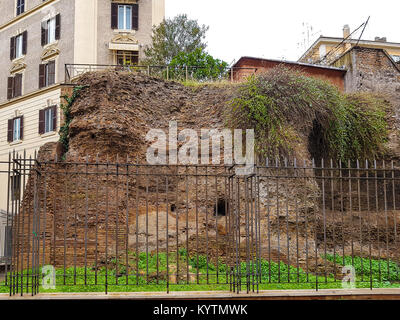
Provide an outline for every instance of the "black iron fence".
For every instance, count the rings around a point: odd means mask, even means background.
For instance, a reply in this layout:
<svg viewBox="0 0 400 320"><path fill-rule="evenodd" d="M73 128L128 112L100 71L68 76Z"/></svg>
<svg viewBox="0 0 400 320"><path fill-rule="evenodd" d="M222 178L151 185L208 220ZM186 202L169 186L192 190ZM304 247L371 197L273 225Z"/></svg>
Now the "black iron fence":
<svg viewBox="0 0 400 320"><path fill-rule="evenodd" d="M395 287L399 285L399 216L397 206L400 188L400 168L392 162L317 163L281 160L274 160L255 166L253 174L244 176L236 174L237 166L191 165L152 165L138 164L128 160L103 161L87 158L83 160L43 162L14 155L7 164L7 202L8 224L12 229L12 255L3 286L12 294L35 293L48 290L67 291L109 291L208 290L255 291L276 288L339 288L347 284L359 287Z"/></svg>
<svg viewBox="0 0 400 320"><path fill-rule="evenodd" d="M197 81L201 82L214 81L238 81L256 73L258 68L232 67L222 68L217 70L205 67L193 66L160 66L120 65L109 65L87 64L65 64L65 82L70 83L75 79L81 75L89 72L108 71L113 71L134 72L156 77L166 80L185 81Z"/></svg>

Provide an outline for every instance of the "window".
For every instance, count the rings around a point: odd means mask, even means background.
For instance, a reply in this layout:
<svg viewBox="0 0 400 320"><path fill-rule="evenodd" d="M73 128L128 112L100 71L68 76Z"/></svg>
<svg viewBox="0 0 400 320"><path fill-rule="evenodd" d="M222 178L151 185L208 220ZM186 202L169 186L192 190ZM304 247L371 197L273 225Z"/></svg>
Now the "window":
<svg viewBox="0 0 400 320"><path fill-rule="evenodd" d="M16 75L12 77L8 77L7 88L7 99L12 99L18 97L22 95L22 74L16 74Z"/></svg>
<svg viewBox="0 0 400 320"><path fill-rule="evenodd" d="M132 6L128 5L119 5L118 8L118 29L129 30L133 29L132 28Z"/></svg>
<svg viewBox="0 0 400 320"><path fill-rule="evenodd" d="M21 116L22 117L17 117L9 120L8 123L8 139L7 139L9 143L22 140L23 138L23 117Z"/></svg>
<svg viewBox="0 0 400 320"><path fill-rule="evenodd" d="M51 85L55 83L55 62L54 60L52 61L47 62L49 63L41 64L39 66L39 88L43 88Z"/></svg>
<svg viewBox="0 0 400 320"><path fill-rule="evenodd" d="M15 60L13 59L19 58L26 54L27 50L27 31L23 32L23 33L11 38L10 41L10 60Z"/></svg>
<svg viewBox="0 0 400 320"><path fill-rule="evenodd" d="M20 14L24 13L25 9L25 0L17 0L16 15L20 15Z"/></svg>
<svg viewBox="0 0 400 320"><path fill-rule="evenodd" d="M14 118L13 125L14 128L13 133L13 141L17 141L21 140L21 118L16 118L15 120Z"/></svg>
<svg viewBox="0 0 400 320"><path fill-rule="evenodd" d="M22 35L20 35L16 37L16 58L18 58L22 56L23 55L22 52L23 39Z"/></svg>
<svg viewBox="0 0 400 320"><path fill-rule="evenodd" d="M127 30L138 30L139 18L139 8L138 4L127 5L125 4L111 3L111 25L112 29Z"/></svg>
<svg viewBox="0 0 400 320"><path fill-rule="evenodd" d="M139 61L139 52L137 51L117 51L116 56L118 65L137 65Z"/></svg>
<svg viewBox="0 0 400 320"><path fill-rule="evenodd" d="M60 39L61 25L61 18L60 14L59 14L54 17L48 20L42 22L41 31L41 45L44 46L48 44L50 44Z"/></svg>
<svg viewBox="0 0 400 320"><path fill-rule="evenodd" d="M47 21L47 35L48 43L52 43L55 42L55 35L56 23L55 18L53 18Z"/></svg>
<svg viewBox="0 0 400 320"><path fill-rule="evenodd" d="M57 106L53 106L39 111L39 134L43 134L51 132L56 131L57 127Z"/></svg>
<svg viewBox="0 0 400 320"><path fill-rule="evenodd" d="M400 56L396 55L392 55L393 60L397 63L400 63Z"/></svg>
<svg viewBox="0 0 400 320"><path fill-rule="evenodd" d="M51 132L54 131L53 120L52 122L54 112L52 108L49 108L45 110L45 133Z"/></svg>

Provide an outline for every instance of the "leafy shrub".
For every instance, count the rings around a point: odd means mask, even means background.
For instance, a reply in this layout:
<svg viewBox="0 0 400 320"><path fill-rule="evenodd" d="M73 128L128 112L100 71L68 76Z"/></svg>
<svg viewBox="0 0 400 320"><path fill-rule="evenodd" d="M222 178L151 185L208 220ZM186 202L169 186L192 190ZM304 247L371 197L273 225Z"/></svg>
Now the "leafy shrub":
<svg viewBox="0 0 400 320"><path fill-rule="evenodd" d="M308 77L301 73L284 67L277 67L266 73L250 77L239 89L239 93L231 102L231 111L228 116L228 123L231 127L240 128L254 128L256 135L256 151L262 156L291 155L295 146L302 137L308 137L317 125L320 129L320 139L323 143L317 147L326 151L324 156L334 157L344 160L362 158L373 158L383 153L383 146L387 139L387 125L385 119L386 102L382 99L370 94L361 93L348 95L343 94L335 87L326 81Z"/></svg>

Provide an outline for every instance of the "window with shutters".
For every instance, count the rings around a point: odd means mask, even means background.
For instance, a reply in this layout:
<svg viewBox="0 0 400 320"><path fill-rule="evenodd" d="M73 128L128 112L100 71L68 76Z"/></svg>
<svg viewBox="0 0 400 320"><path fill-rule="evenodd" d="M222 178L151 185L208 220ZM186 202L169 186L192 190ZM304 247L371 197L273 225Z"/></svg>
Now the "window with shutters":
<svg viewBox="0 0 400 320"><path fill-rule="evenodd" d="M112 29L127 30L138 30L139 18L139 9L138 4L134 4L130 5L126 4L112 3L111 6L111 25Z"/></svg>
<svg viewBox="0 0 400 320"><path fill-rule="evenodd" d="M39 134L44 134L56 131L57 127L57 106L53 106L39 111Z"/></svg>
<svg viewBox="0 0 400 320"><path fill-rule="evenodd" d="M10 77L8 78L7 87L7 99L12 99L18 97L22 95L22 81L23 77L21 73L19 73L12 77Z"/></svg>
<svg viewBox="0 0 400 320"><path fill-rule="evenodd" d="M43 88L54 84L55 82L55 62L54 60L52 61L47 62L49 63L41 64L39 66L39 88Z"/></svg>
<svg viewBox="0 0 400 320"><path fill-rule="evenodd" d="M23 32L23 33L11 38L10 41L10 59L13 60L21 57L27 53L27 31Z"/></svg>
<svg viewBox="0 0 400 320"><path fill-rule="evenodd" d="M48 20L42 22L41 31L41 45L44 46L55 42L56 41L60 39L61 25L61 18L60 14L59 14L54 17Z"/></svg>
<svg viewBox="0 0 400 320"><path fill-rule="evenodd" d="M17 117L9 120L8 123L8 137L7 139L9 143L10 143L23 140L23 117L21 116L22 117Z"/></svg>
<svg viewBox="0 0 400 320"><path fill-rule="evenodd" d="M20 14L24 13L25 9L25 0L17 0L16 15L20 15Z"/></svg>

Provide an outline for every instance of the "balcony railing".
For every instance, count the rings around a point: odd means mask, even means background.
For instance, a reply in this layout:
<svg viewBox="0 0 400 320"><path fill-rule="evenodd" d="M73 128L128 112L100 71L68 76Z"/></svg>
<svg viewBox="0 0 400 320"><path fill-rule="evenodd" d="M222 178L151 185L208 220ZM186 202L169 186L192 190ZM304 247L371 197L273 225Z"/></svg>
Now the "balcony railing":
<svg viewBox="0 0 400 320"><path fill-rule="evenodd" d="M80 64L65 64L65 83L73 83L75 79L84 74L90 72L118 71L125 72L134 72L156 77L166 80L185 81L197 81L201 82L214 81L230 81L234 82L239 81L253 74L257 73L258 69L256 68L247 68L229 67L218 70L195 66L157 66L121 65Z"/></svg>

